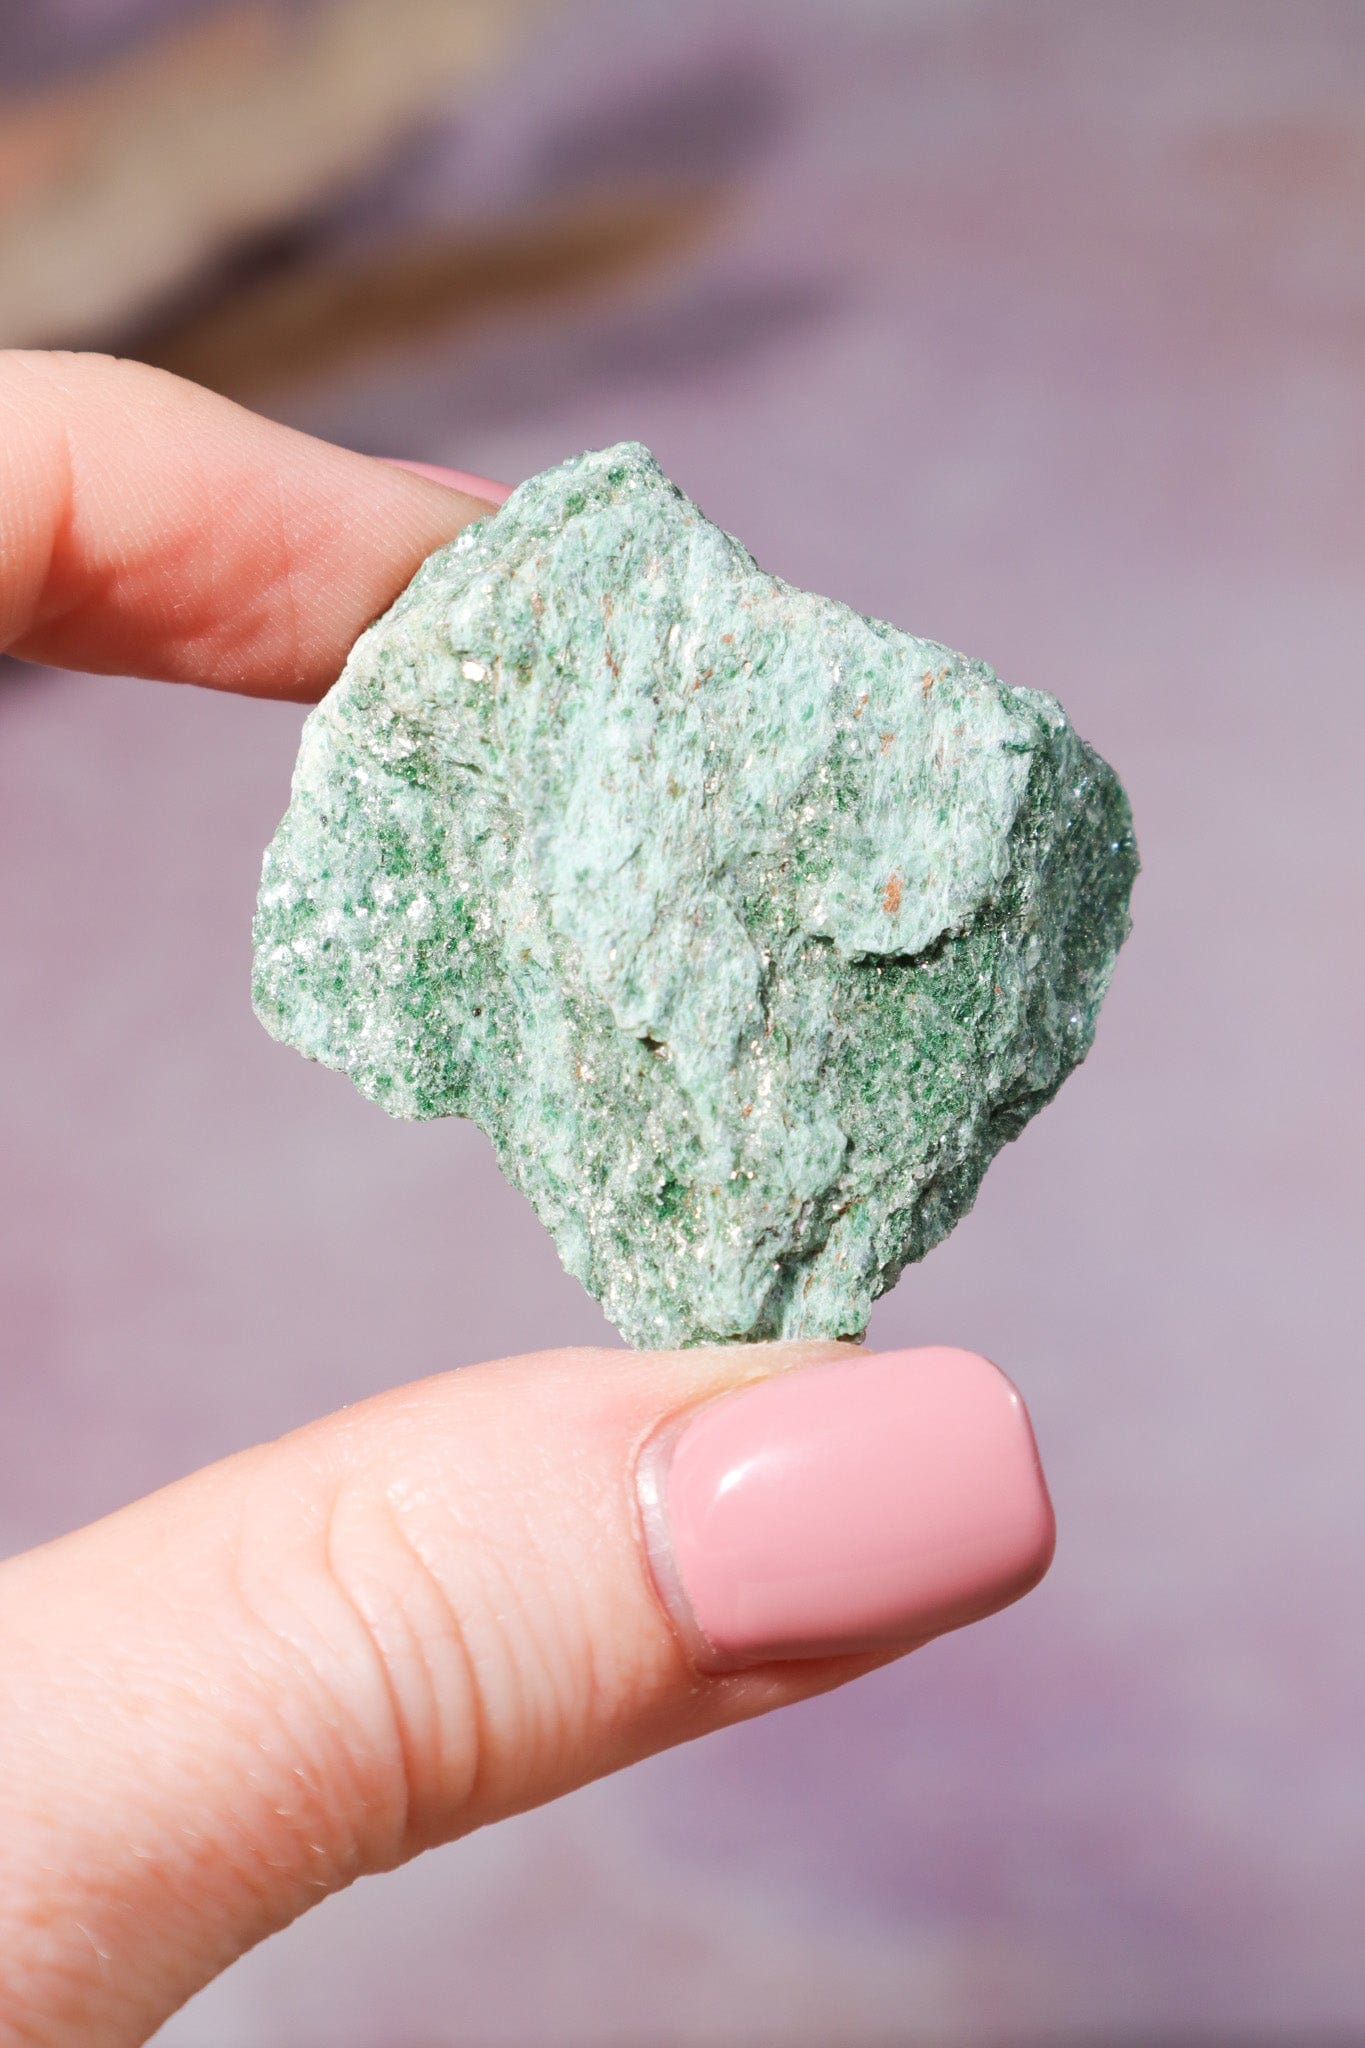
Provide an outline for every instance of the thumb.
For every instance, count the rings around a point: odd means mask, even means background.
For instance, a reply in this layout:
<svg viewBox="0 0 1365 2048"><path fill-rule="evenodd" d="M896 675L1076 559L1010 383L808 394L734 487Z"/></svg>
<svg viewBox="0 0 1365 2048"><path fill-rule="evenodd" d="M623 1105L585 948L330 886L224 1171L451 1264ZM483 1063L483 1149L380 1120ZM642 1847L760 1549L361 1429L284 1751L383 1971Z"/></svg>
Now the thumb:
<svg viewBox="0 0 1365 2048"><path fill-rule="evenodd" d="M0 1569L0 1798L5 1816L0 1887L0 2039L136 2043L236 1955L329 1892L446 1838L544 1800L662 1747L827 1688L893 1653L1005 1604L1041 1577L1051 1553L1052 1517L1024 1409L1009 1382L982 1358L943 1349L879 1355L809 1343L660 1354L568 1351L471 1368L379 1397L274 1444L243 1454Z"/></svg>

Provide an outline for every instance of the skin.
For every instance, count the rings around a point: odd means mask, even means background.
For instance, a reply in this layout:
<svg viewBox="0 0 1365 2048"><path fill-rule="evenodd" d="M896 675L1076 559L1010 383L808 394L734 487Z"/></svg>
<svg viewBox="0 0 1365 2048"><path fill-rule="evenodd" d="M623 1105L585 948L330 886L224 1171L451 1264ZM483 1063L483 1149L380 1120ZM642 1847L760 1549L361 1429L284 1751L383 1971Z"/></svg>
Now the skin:
<svg viewBox="0 0 1365 2048"><path fill-rule="evenodd" d="M244 1950L349 1882L683 1740L822 1691L885 1660L841 1658L705 1677L692 1666L652 1591L636 1521L630 1476L643 1441L679 1410L748 1380L839 1353L831 1344L663 1353L561 1351L478 1366L393 1391L209 1469L0 1568L0 2046L136 2044ZM34 661L307 701L328 688L358 632L392 600L425 556L489 506L440 482L309 439L147 367L98 357L0 353L0 646Z"/></svg>

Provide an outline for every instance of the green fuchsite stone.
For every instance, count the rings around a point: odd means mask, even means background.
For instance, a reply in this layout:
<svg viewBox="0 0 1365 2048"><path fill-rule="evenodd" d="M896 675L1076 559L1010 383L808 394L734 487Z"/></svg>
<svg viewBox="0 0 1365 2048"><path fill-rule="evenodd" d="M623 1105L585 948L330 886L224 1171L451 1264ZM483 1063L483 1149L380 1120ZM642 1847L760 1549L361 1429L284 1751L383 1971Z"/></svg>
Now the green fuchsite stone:
<svg viewBox="0 0 1365 2048"><path fill-rule="evenodd" d="M400 1118L473 1117L553 1235L562 1257L631 1343L646 1346L861 1332L874 1299L968 1210L987 1164L1084 1057L1127 921L1137 857L1123 788L1047 695L1002 684L987 666L781 582L702 516L639 444L620 444L542 473L425 563L388 613L359 639L337 684L307 720L287 814L266 856L255 929L254 1002L265 1027Z"/></svg>

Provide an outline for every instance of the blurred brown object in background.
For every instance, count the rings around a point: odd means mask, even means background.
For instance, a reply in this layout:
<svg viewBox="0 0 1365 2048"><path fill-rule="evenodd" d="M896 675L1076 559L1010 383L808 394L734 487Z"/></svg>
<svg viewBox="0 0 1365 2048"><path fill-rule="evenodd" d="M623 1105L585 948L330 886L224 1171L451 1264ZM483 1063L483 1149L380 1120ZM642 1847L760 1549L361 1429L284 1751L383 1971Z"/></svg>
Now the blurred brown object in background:
<svg viewBox="0 0 1365 2048"><path fill-rule="evenodd" d="M408 235L394 246L349 252L303 251L278 270L266 269L138 331L135 355L243 402L258 405L282 388L337 371L369 353L421 340L429 334L627 279L656 261L687 247L714 217L720 193L706 190L618 197L590 189L573 205L535 211L486 229Z"/></svg>
<svg viewBox="0 0 1365 2048"><path fill-rule="evenodd" d="M546 0L326 0L301 13L255 0L224 7L193 29L168 32L101 72L0 109L0 346L105 345L243 245L304 218L355 181L422 122L457 106L510 48Z"/></svg>

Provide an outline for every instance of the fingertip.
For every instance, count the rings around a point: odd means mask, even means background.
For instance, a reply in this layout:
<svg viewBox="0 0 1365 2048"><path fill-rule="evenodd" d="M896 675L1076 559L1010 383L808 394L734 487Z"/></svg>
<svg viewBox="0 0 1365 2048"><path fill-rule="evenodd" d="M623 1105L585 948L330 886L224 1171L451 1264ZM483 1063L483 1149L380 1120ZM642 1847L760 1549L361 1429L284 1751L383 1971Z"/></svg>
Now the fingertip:
<svg viewBox="0 0 1365 2048"><path fill-rule="evenodd" d="M989 1361L971 1352L931 1349L833 1359L731 1391L668 1424L642 1454L638 1480L641 1515L655 1585L694 1663L704 1670L733 1670L765 1662L901 1651L988 1615L1025 1594L1044 1576L1053 1554L1056 1524L1027 1410L1012 1383Z"/></svg>
<svg viewBox="0 0 1365 2048"><path fill-rule="evenodd" d="M334 682L357 635L390 605L426 557L507 496L509 487L420 464L390 464L308 437L148 365L91 355L0 354L0 411L6 418L0 534L7 575L0 596L0 643L23 658L62 666L183 681L255 695L312 701Z"/></svg>

